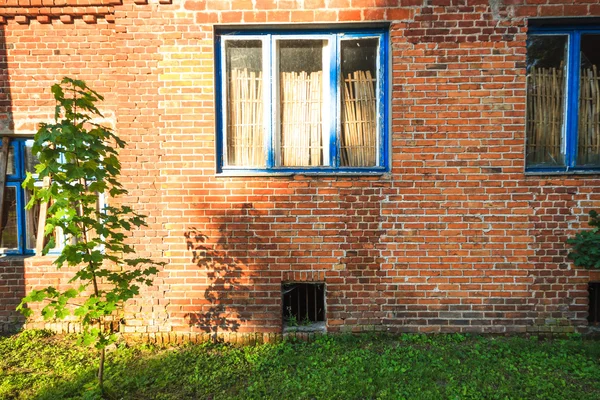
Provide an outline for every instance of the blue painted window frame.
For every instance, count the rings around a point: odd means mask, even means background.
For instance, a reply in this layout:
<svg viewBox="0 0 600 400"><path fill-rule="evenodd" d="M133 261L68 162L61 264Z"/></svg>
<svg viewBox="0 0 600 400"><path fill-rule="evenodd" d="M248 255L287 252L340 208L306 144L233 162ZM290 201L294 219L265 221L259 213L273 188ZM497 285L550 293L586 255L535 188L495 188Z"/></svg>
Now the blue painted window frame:
<svg viewBox="0 0 600 400"><path fill-rule="evenodd" d="M22 188L22 183L26 177L25 158L25 148L33 144L33 138L10 138L9 147L13 149L15 168L14 174L7 175L6 187L14 187L16 190L17 225L18 249L7 249L0 251L0 254L15 255L30 255L35 254L35 248L27 248L26 243L27 239L26 222L26 216L27 210L25 210L26 200L25 189ZM55 237L57 241L56 246L47 253L53 255L58 254L62 251L63 247L70 239L63 234L59 237ZM98 205L100 209L104 209L106 202L105 196L102 192L98 198ZM36 185L42 185L39 180Z"/></svg>
<svg viewBox="0 0 600 400"><path fill-rule="evenodd" d="M546 26L542 27L530 26L528 29L528 38L531 36L554 35L562 35L567 36L566 85L566 96L564 113L565 121L562 135L563 135L564 144L563 148L565 162L565 166L539 167L531 167L525 166L526 172L535 173L600 173L600 166L576 166L577 154L579 112L579 85L581 61L580 54L581 36L585 34L600 34L600 26L595 25L593 26L589 25L580 27L570 25L568 26Z"/></svg>
<svg viewBox="0 0 600 400"><path fill-rule="evenodd" d="M26 176L25 165L25 148L27 143L33 141L29 138L10 138L9 147L13 149L15 167L14 174L6 175L6 187L14 187L16 190L16 201L17 225L18 249L7 249L2 252L5 254L14 254L19 255L30 254L34 254L35 250L26 248L26 228L25 191L21 185Z"/></svg>
<svg viewBox="0 0 600 400"><path fill-rule="evenodd" d="M216 172L221 175L306 174L381 174L389 171L389 58L389 33L387 28L362 28L354 29L315 30L311 29L282 30L278 29L253 30L242 30L220 29L215 34L216 130ZM329 154L323 158L331 163L327 166L313 167L285 167L276 165L276 150L274 146L277 119L274 115L274 80L273 74L277 60L275 56L276 48L276 39L306 39L327 38L329 42L329 70L330 96L328 100L330 107L335 109L335 115L329 126ZM265 123L265 136L266 168L249 168L226 166L224 162L224 153L226 146L226 88L225 41L242 39L263 40L263 46L267 46L267 51L263 51L264 60L262 66L268 66L270 74L264 85L265 89L269 91L268 102L265 107L270 123ZM377 80L378 158L376 166L366 167L341 167L338 151L341 131L341 105L340 101L341 57L340 46L342 39L379 38L379 47L377 65Z"/></svg>

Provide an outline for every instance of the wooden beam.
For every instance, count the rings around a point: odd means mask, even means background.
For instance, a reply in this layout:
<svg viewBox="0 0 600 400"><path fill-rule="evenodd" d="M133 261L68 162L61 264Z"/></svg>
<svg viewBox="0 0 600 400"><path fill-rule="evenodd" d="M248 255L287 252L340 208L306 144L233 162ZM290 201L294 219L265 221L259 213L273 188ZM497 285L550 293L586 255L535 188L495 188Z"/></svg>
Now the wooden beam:
<svg viewBox="0 0 600 400"><path fill-rule="evenodd" d="M0 222L2 219L4 208L4 203L5 189L7 169L8 165L9 145L9 137L5 136L2 139L2 148L0 154ZM0 225L0 243L4 227Z"/></svg>
<svg viewBox="0 0 600 400"><path fill-rule="evenodd" d="M40 204L39 218L38 221L38 227L36 241L36 247L35 251L36 255L42 255L42 251L44 247L45 237L45 228L46 220L47 216L48 202L44 202ZM50 177L45 177L43 180L43 188L50 188Z"/></svg>

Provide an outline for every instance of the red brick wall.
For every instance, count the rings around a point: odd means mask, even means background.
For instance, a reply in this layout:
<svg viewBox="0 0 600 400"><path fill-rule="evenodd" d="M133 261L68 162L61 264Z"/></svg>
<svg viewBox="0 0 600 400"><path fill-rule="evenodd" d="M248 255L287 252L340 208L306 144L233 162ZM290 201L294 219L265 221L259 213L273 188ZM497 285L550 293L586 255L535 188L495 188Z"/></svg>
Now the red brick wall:
<svg viewBox="0 0 600 400"><path fill-rule="evenodd" d="M16 257L5 257L0 260L0 333L13 332L18 330L22 327L24 320L20 314L14 309L19 305L20 301L25 295L24 262L22 258Z"/></svg>
<svg viewBox="0 0 600 400"><path fill-rule="evenodd" d="M124 180L132 195L127 200L149 216L150 227L132 238L140 253L168 262L153 287L128 306L123 329L129 332L247 332L274 333L281 332L281 281L325 281L328 331L390 330L396 332L522 332L586 330L588 271L576 269L566 259L565 238L585 224L587 210L600 207L599 176L528 176L524 175L525 109L525 44L528 16L600 16L600 0L569 1L547 0L255 0L198 0L101 2L71 10L79 2L69 0L51 9L36 14L32 9L12 6L0 26L0 67L7 66L3 79L9 83L10 108L0 111L15 122L8 133L32 134L36 123L51 116L49 86L65 75L83 79L106 96L105 119L131 144L122 154ZM389 21L392 53L391 173L376 177L215 177L213 24L237 23L362 22ZM44 270L46 261L36 258L25 267L28 274ZM28 288L49 283L43 278L25 283Z"/></svg>

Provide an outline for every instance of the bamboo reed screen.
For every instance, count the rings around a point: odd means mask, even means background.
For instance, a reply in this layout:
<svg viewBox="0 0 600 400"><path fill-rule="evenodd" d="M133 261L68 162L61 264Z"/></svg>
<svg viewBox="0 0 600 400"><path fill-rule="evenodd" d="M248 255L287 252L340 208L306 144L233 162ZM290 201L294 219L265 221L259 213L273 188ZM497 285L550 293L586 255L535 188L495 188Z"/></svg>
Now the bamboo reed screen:
<svg viewBox="0 0 600 400"><path fill-rule="evenodd" d="M323 145L322 122L323 91L322 82L322 72L318 71L310 73L303 72L282 72L280 84L281 97L281 143L281 166L323 166Z"/></svg>
<svg viewBox="0 0 600 400"><path fill-rule="evenodd" d="M343 116L341 142L341 165L346 166L359 167L376 165L377 128L376 97L375 87L376 79L371 76L371 71L356 71L344 78Z"/></svg>
<svg viewBox="0 0 600 400"><path fill-rule="evenodd" d="M265 166L265 160L264 148L263 99L262 73L245 69L231 69L230 74L228 101L229 110L228 114L227 145L227 164L233 166Z"/></svg>
<svg viewBox="0 0 600 400"><path fill-rule="evenodd" d="M561 144L564 110L565 87L563 69L553 68L540 68L532 67L527 77L528 82L527 115L527 162L531 164L559 164L563 163L561 152Z"/></svg>
<svg viewBox="0 0 600 400"><path fill-rule="evenodd" d="M527 162L534 164L562 164L561 143L564 109L564 77L562 69L552 68L532 68L528 76L527 123ZM600 164L600 80L596 66L581 71L579 101L579 125L578 132L577 165Z"/></svg>
<svg viewBox="0 0 600 400"><path fill-rule="evenodd" d="M578 143L578 165L600 164L600 89L598 73L595 64L592 68L583 70L581 74L580 89L580 93Z"/></svg>

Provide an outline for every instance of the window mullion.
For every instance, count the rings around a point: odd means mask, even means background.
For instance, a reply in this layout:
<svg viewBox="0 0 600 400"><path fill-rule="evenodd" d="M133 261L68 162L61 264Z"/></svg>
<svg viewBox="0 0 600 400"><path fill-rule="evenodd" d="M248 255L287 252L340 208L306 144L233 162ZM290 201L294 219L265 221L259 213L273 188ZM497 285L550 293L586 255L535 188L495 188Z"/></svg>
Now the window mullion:
<svg viewBox="0 0 600 400"><path fill-rule="evenodd" d="M270 58L269 69L271 77L271 91L270 95L271 103L270 127L271 135L269 146L270 150L269 155L270 163L271 167L281 167L280 142L281 131L280 114L281 107L280 102L280 73L278 63L279 59L278 54L278 49L279 43L276 37L269 35L269 49Z"/></svg>
<svg viewBox="0 0 600 400"><path fill-rule="evenodd" d="M217 75L217 81L220 86L221 97L219 106L220 108L220 116L217 117L220 119L220 132L217 133L220 135L220 149L218 149L218 157L220 157L217 165L224 166L228 164L228 148L229 144L227 140L227 135L228 129L227 122L228 108L227 104L228 92L227 77L226 66L226 40L220 38L218 44L218 49L220 53L217 57L219 64L216 69Z"/></svg>
<svg viewBox="0 0 600 400"><path fill-rule="evenodd" d="M15 174L18 181L14 184L16 197L16 210L17 232L17 246L19 254L23 254L25 249L25 211L23 201L23 190L20 183L22 182L24 174L24 155L23 146L24 142L21 140L13 140L12 143L14 154L14 162Z"/></svg>
<svg viewBox="0 0 600 400"><path fill-rule="evenodd" d="M264 146L266 154L266 168L271 170L275 165L275 151L276 147L274 142L277 130L275 126L276 120L275 106L276 102L274 97L275 93L274 89L278 87L274 77L275 73L273 35L266 35L266 38L263 42L263 86L266 90L263 90L264 112L264 127L265 131L264 138Z"/></svg>
<svg viewBox="0 0 600 400"><path fill-rule="evenodd" d="M18 181L22 181L24 174L24 161L22 151L22 146L24 142L18 139L9 141L13 146L15 166L14 164L14 171Z"/></svg>
<svg viewBox="0 0 600 400"><path fill-rule="evenodd" d="M568 90L565 111L566 124L565 147L565 161L567 170L575 167L577 154L578 120L579 122L579 93L580 71L580 32L576 31L569 35L569 55L567 76L568 82Z"/></svg>
<svg viewBox="0 0 600 400"><path fill-rule="evenodd" d="M24 201L24 191L19 182L17 190L17 226L18 244L19 254L24 254L26 249L26 236L27 234L25 212L26 213Z"/></svg>
<svg viewBox="0 0 600 400"><path fill-rule="evenodd" d="M387 71L387 59L388 43L384 41L384 35L379 35L379 49L377 61L377 69L378 85L377 90L379 91L376 95L378 100L376 105L377 109L377 133L376 137L378 141L377 149L378 153L376 158L377 162L377 166L382 166L386 165L388 155L385 151L385 144L388 140L388 134L386 117L389 105L386 93L388 93L388 85L391 84L391 74L384 76L382 71Z"/></svg>
<svg viewBox="0 0 600 400"><path fill-rule="evenodd" d="M328 133L329 137L328 145L329 149L325 148L325 154L329 154L329 160L325 160L325 164L337 169L340 165L339 160L339 134L341 127L341 96L340 87L341 56L339 53L339 45L340 35L333 35L329 42L329 48L328 61L329 81L325 88L329 92L324 98L327 103L323 106L325 110L331 110L332 114L331 118L323 118L323 123L328 125L324 125L323 131Z"/></svg>
<svg viewBox="0 0 600 400"><path fill-rule="evenodd" d="M25 141L19 140L16 144L18 143L18 154L16 157L16 163L18 167L20 180L17 192L17 209L18 227L19 253L24 255L26 248L26 236L27 234L25 212L26 214L24 199L24 190L20 184L24 179L26 174L25 169Z"/></svg>

